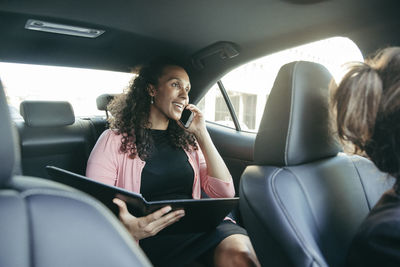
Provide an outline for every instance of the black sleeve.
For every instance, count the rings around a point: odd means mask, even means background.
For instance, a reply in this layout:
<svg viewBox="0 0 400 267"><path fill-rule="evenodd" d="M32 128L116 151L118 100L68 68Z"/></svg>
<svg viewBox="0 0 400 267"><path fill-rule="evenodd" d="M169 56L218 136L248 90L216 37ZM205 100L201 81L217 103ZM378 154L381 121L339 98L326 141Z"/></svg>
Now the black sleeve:
<svg viewBox="0 0 400 267"><path fill-rule="evenodd" d="M359 231L354 239L349 251L347 259L347 266L366 266L400 266L400 218L381 218L378 222L365 221L361 226ZM391 215L397 215L396 213Z"/></svg>

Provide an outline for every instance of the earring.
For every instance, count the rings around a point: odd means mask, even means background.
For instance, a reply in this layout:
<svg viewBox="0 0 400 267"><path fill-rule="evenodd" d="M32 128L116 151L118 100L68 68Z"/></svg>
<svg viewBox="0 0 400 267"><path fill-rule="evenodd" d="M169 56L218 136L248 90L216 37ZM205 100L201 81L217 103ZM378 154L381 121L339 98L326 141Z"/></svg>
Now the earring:
<svg viewBox="0 0 400 267"><path fill-rule="evenodd" d="M154 98L155 97L151 96L151 100L150 103L153 104L154 104Z"/></svg>

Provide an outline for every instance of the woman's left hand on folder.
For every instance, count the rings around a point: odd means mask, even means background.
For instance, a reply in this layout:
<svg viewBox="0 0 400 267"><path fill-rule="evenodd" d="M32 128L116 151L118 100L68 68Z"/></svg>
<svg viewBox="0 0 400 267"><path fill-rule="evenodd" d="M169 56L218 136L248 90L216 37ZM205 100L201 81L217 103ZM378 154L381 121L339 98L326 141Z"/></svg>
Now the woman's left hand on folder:
<svg viewBox="0 0 400 267"><path fill-rule="evenodd" d="M140 240L155 235L163 229L168 226L178 221L184 216L184 210L178 210L171 212L171 207L169 206L164 207L146 216L142 217L136 217L131 214L128 210L125 202L117 198L113 198L113 203L119 207L119 220L123 223L135 240Z"/></svg>

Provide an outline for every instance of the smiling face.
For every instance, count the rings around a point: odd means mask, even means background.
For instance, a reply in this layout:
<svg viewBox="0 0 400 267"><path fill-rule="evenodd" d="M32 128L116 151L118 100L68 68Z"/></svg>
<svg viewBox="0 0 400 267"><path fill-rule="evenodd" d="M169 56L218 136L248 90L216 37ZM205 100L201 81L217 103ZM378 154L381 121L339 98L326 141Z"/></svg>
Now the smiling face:
<svg viewBox="0 0 400 267"><path fill-rule="evenodd" d="M188 75L184 69L178 66L168 66L164 68L163 73L159 79L157 86L151 86L149 94L154 97L154 102L151 106L150 111L150 121L152 124L152 128L164 128L165 123L167 127L169 119L178 120L180 119L183 110L189 101L188 93L189 93L191 87Z"/></svg>

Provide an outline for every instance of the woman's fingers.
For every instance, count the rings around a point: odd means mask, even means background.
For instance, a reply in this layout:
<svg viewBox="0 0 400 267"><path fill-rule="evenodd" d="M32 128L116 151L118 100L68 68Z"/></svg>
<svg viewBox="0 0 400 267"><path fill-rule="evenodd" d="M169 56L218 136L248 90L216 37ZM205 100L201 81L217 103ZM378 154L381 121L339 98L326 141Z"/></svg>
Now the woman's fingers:
<svg viewBox="0 0 400 267"><path fill-rule="evenodd" d="M188 104L185 108L189 109L189 110L197 112L202 112L197 108L198 107L193 104Z"/></svg>
<svg viewBox="0 0 400 267"><path fill-rule="evenodd" d="M183 210L178 210L171 212L171 207L167 206L145 217L147 224L160 225L164 223L174 219L176 217L181 217L185 214Z"/></svg>
<svg viewBox="0 0 400 267"><path fill-rule="evenodd" d="M128 216L126 215L131 215L127 209L126 203L123 201L117 198L114 198L113 201L113 203L117 205L119 209L119 216L121 220L122 218Z"/></svg>
<svg viewBox="0 0 400 267"><path fill-rule="evenodd" d="M184 215L184 211L182 209L181 212L177 212L177 215L171 216L171 218L169 218L160 223L155 229L157 233L168 226L180 220Z"/></svg>
<svg viewBox="0 0 400 267"><path fill-rule="evenodd" d="M114 198L113 201L113 203L117 205L117 206L121 208L122 207L125 205L126 207L126 204L124 203L125 202L117 198Z"/></svg>
<svg viewBox="0 0 400 267"><path fill-rule="evenodd" d="M193 112L194 116L194 117L191 124L188 129L185 129L191 133L195 134L197 138L197 135L205 131L206 129L204 116L203 115L199 108L192 104L188 104L185 108L190 110ZM182 128L184 127L182 126L181 126Z"/></svg>
<svg viewBox="0 0 400 267"><path fill-rule="evenodd" d="M171 211L172 208L170 206L166 206L150 214L145 217L147 223L149 224L155 221L156 221L166 214Z"/></svg>
<svg viewBox="0 0 400 267"><path fill-rule="evenodd" d="M146 217L150 217L145 220L149 224L144 228L148 228L145 230L153 233L153 235L157 233L166 227L174 223L184 216L184 210L177 210L169 213L163 216L159 217L159 213L158 212L164 209L164 208L160 210L153 213Z"/></svg>
<svg viewBox="0 0 400 267"><path fill-rule="evenodd" d="M178 210L171 212L171 207L169 206L164 207L144 217L140 217L138 218L132 215L128 210L125 202L117 198L113 198L113 203L117 205L119 209L119 217L123 224L127 227L129 231L136 240L139 240L156 234L163 229L177 221L184 216L184 210Z"/></svg>

